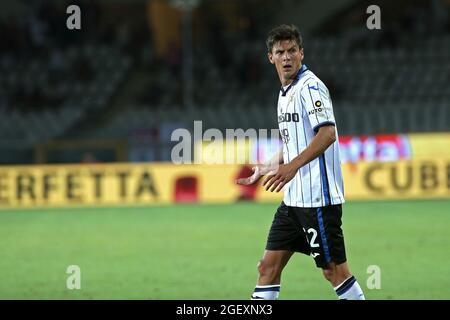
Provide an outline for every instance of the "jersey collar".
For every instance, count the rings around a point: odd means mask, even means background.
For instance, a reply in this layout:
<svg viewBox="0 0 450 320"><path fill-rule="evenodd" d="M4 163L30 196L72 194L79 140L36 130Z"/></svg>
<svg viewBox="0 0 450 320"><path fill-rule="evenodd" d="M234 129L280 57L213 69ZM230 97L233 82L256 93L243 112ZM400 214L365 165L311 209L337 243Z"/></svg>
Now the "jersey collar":
<svg viewBox="0 0 450 320"><path fill-rule="evenodd" d="M284 90L282 86L280 90L282 92L282 96L286 96L287 93L291 87L297 83L303 73L308 70L308 68L304 63L302 66L295 77L295 78L291 84L285 89Z"/></svg>

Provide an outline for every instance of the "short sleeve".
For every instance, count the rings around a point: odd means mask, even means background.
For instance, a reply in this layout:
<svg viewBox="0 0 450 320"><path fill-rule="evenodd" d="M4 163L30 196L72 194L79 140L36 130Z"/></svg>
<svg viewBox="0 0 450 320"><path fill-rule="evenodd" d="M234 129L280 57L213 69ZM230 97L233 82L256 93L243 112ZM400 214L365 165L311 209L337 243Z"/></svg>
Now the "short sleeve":
<svg viewBox="0 0 450 320"><path fill-rule="evenodd" d="M335 125L335 121L331 99L327 87L321 82L315 79L305 82L301 90L301 100L303 105L305 109L306 115L310 122L311 126L316 133L321 126L328 125Z"/></svg>

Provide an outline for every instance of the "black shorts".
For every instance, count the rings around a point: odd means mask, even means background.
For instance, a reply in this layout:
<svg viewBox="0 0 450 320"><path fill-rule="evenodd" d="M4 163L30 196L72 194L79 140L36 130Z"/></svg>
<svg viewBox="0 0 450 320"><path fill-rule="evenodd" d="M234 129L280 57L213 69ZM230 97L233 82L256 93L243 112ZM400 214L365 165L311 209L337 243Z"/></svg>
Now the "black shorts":
<svg viewBox="0 0 450 320"><path fill-rule="evenodd" d="M331 261L338 265L346 261L346 257L343 233L341 227L342 205L334 205L317 208L308 208L292 207L286 206L283 201L275 214L269 233L266 248L266 250L286 250L303 253L313 257L318 268L326 268Z"/></svg>

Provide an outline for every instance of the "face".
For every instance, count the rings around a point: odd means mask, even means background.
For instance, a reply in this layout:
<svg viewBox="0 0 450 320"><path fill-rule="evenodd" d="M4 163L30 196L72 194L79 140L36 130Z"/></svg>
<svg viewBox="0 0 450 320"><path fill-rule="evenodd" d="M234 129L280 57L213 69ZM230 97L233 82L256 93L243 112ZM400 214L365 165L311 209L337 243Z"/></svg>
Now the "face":
<svg viewBox="0 0 450 320"><path fill-rule="evenodd" d="M296 41L292 40L283 40L274 44L271 52L268 53L268 57L270 62L275 65L278 74L281 82L283 86L291 83L295 77L301 66L301 63L304 57L303 48L300 49Z"/></svg>

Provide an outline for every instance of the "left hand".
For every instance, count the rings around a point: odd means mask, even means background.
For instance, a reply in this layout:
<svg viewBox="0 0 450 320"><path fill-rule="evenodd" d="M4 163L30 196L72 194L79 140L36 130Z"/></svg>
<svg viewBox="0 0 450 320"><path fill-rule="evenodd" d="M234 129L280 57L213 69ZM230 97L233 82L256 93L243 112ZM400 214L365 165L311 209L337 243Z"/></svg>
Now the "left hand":
<svg viewBox="0 0 450 320"><path fill-rule="evenodd" d="M270 190L272 193L275 189L275 192L279 192L283 187L286 184L291 180L292 180L298 169L291 163L286 164L281 164L278 169L274 174L267 176L264 180L263 185L266 191Z"/></svg>

